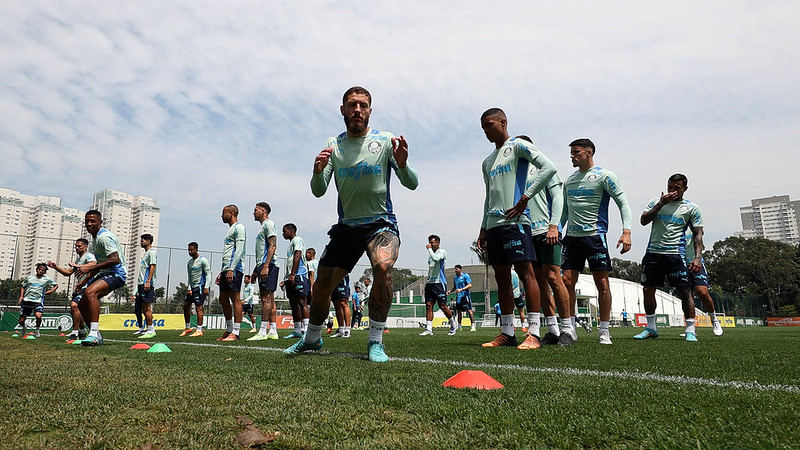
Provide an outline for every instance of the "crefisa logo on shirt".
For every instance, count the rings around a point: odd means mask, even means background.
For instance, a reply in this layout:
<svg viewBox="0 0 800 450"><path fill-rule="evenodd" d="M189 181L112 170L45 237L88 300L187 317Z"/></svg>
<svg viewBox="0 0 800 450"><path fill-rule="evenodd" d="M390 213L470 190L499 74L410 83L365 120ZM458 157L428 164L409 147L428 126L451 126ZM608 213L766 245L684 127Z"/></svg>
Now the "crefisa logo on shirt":
<svg viewBox="0 0 800 450"><path fill-rule="evenodd" d="M376 141L370 141L367 146L368 151L374 154L378 154L380 151L382 147L381 143L380 143Z"/></svg>

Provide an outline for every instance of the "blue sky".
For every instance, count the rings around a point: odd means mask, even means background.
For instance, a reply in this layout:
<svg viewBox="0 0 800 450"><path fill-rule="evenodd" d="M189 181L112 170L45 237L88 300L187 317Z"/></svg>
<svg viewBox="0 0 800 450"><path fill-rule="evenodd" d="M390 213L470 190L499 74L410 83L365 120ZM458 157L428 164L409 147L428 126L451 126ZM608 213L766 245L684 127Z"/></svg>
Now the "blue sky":
<svg viewBox="0 0 800 450"><path fill-rule="evenodd" d="M339 109L342 92L352 85L366 86L374 96L371 126L407 136L411 163L420 174L420 187L412 193L393 181L393 196L403 239L399 267L425 268L427 234L440 234L450 265L470 262L469 246L479 231L484 196L479 164L492 148L480 131L479 116L490 106L506 110L510 134L528 134L557 165L563 178L571 174L567 144L575 138L590 137L597 146L596 163L617 173L637 219L649 198L659 195L671 173L684 172L690 179L687 195L704 209L707 246L742 229L737 209L757 197L786 194L800 200L795 172L799 157L790 147L800 135L800 31L796 25L800 7L792 1L566 2L368 2L342 6L340 2L53 2L3 1L0 5L0 128L0 185L31 194L59 195L66 206L87 208L94 192L106 188L157 197L162 210L159 245L182 247L194 239L204 248L219 250L226 230L219 218L222 205L236 203L252 236L258 228L249 213L256 201L269 201L276 223L295 222L308 245L323 248L329 226L336 221L334 192L316 200L308 187L313 159L328 137L344 131ZM633 249L625 258L640 260L650 230L633 225ZM621 230L618 211L612 205L609 241L615 242Z"/></svg>

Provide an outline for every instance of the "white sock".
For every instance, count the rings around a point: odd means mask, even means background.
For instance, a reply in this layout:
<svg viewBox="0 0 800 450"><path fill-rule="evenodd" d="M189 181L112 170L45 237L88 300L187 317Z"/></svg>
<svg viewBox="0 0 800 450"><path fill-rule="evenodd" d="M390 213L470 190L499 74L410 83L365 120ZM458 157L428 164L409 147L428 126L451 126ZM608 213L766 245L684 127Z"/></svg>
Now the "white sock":
<svg viewBox="0 0 800 450"><path fill-rule="evenodd" d="M514 314L501 314L501 333L513 336L515 335L514 326Z"/></svg>
<svg viewBox="0 0 800 450"><path fill-rule="evenodd" d="M148 325L147 326L147 333L155 333L154 325L152 324Z"/></svg>
<svg viewBox="0 0 800 450"><path fill-rule="evenodd" d="M269 322L268 321L264 321L262 320L260 328L258 334L262 335L266 335L269 326Z"/></svg>
<svg viewBox="0 0 800 450"><path fill-rule="evenodd" d="M426 330L432 332L432 320L428 320L427 322L426 320Z"/></svg>
<svg viewBox="0 0 800 450"><path fill-rule="evenodd" d="M304 340L307 343L313 343L320 339L322 329L326 327L323 325L318 325L308 324L307 332L305 333Z"/></svg>
<svg viewBox="0 0 800 450"><path fill-rule="evenodd" d="M197 327L197 331L202 332L203 330L203 325L198 325Z"/></svg>
<svg viewBox="0 0 800 450"><path fill-rule="evenodd" d="M351 327L349 326L344 326L343 328L343 332L345 332L349 333L351 331Z"/></svg>
<svg viewBox="0 0 800 450"><path fill-rule="evenodd" d="M185 329L189 329L191 328L191 324L190 322L186 322L185 325Z"/></svg>
<svg viewBox="0 0 800 450"><path fill-rule="evenodd" d="M305 332L308 328L309 324L309 319L303 319L302 322L301 327L301 331Z"/></svg>
<svg viewBox="0 0 800 450"><path fill-rule="evenodd" d="M715 311L710 313L710 318L712 322L716 321L717 319Z"/></svg>
<svg viewBox="0 0 800 450"><path fill-rule="evenodd" d="M602 331L609 332L609 328L610 324L608 321L602 321L599 323L599 327L600 331Z"/></svg>
<svg viewBox="0 0 800 450"><path fill-rule="evenodd" d="M230 333L234 330L233 329L234 324L233 319L226 319L226 332Z"/></svg>
<svg viewBox="0 0 800 450"><path fill-rule="evenodd" d="M561 334L560 333L558 327L558 321L556 316L547 316L546 319L546 323L548 331L549 332L557 336Z"/></svg>
<svg viewBox="0 0 800 450"><path fill-rule="evenodd" d="M301 334L302 332L301 330L302 322L294 322L294 332Z"/></svg>
<svg viewBox="0 0 800 450"><path fill-rule="evenodd" d="M233 326L232 332L233 334L238 336L240 334L241 324L242 323L234 323Z"/></svg>
<svg viewBox="0 0 800 450"><path fill-rule="evenodd" d="M99 338L99 322L91 322L90 325L90 331L89 336L93 336L94 337Z"/></svg>
<svg viewBox="0 0 800 450"><path fill-rule="evenodd" d="M540 335L540 313L536 312L529 312L527 314L528 330L528 334L539 337Z"/></svg>
<svg viewBox="0 0 800 450"><path fill-rule="evenodd" d="M571 316L573 317L570 317L571 324L573 328L575 328L577 321L577 317L575 316Z"/></svg>
<svg viewBox="0 0 800 450"><path fill-rule="evenodd" d="M573 321L569 318L562 318L561 320L560 318L561 324L561 333L566 333L571 335L573 331Z"/></svg>
<svg viewBox="0 0 800 450"><path fill-rule="evenodd" d="M386 326L386 322L380 322L373 320L369 320L369 336L368 341L382 342L383 334L384 329L385 331Z"/></svg>
<svg viewBox="0 0 800 450"><path fill-rule="evenodd" d="M692 318L691 319L687 318L686 321L686 333L695 333L696 331L695 324L695 320L696 319Z"/></svg>
<svg viewBox="0 0 800 450"><path fill-rule="evenodd" d="M647 328L654 330L657 330L656 319L656 314L652 314L652 315L648 314L647 316L646 314L647 324Z"/></svg>
<svg viewBox="0 0 800 450"><path fill-rule="evenodd" d="M274 334L278 332L276 330L277 325L276 322L269 322L269 327L270 333Z"/></svg>

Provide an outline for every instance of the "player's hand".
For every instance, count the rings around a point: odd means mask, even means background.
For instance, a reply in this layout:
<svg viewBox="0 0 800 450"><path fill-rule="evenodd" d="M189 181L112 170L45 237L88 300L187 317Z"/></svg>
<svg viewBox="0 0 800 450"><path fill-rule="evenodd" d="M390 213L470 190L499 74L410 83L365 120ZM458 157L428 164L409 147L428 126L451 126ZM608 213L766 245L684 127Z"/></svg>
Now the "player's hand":
<svg viewBox="0 0 800 450"><path fill-rule="evenodd" d="M51 268L55 268L56 266L57 265L53 262L49 260L46 263L47 266Z"/></svg>
<svg viewBox="0 0 800 450"><path fill-rule="evenodd" d="M620 253L623 254L627 252L631 249L631 243L630 230L624 230L622 235L617 243L616 248L618 249L622 246Z"/></svg>
<svg viewBox="0 0 800 450"><path fill-rule="evenodd" d="M76 272L81 275L88 274L92 271L91 270L90 267L94 265L95 264L91 264L77 265L73 263L69 263L70 266L75 269Z"/></svg>
<svg viewBox="0 0 800 450"><path fill-rule="evenodd" d="M486 249L486 229L482 228L480 229L479 235L476 242L477 245L480 250L485 251Z"/></svg>
<svg viewBox="0 0 800 450"><path fill-rule="evenodd" d="M700 258L696 258L689 264L688 268L690 272L690 273L695 274L701 271L702 267L702 262Z"/></svg>
<svg viewBox="0 0 800 450"><path fill-rule="evenodd" d="M505 216L506 220L510 220L517 219L522 215L527 207L528 202L530 198L525 195L523 195L515 206L505 211Z"/></svg>
<svg viewBox="0 0 800 450"><path fill-rule="evenodd" d="M259 278L262 282L266 282L268 278L269 272L269 267L266 263L260 272Z"/></svg>
<svg viewBox="0 0 800 450"><path fill-rule="evenodd" d="M431 249L432 247L430 243L428 244L426 244L426 249Z"/></svg>
<svg viewBox="0 0 800 450"><path fill-rule="evenodd" d="M230 284L233 282L234 278L234 272L233 270L229 270L226 276L226 279L229 284Z"/></svg>
<svg viewBox="0 0 800 450"><path fill-rule="evenodd" d="M553 246L559 244L558 233L558 227L555 225L549 225L545 240L546 244Z"/></svg>
<svg viewBox="0 0 800 450"><path fill-rule="evenodd" d="M216 277L215 284L219 285L220 283L221 273Z"/></svg>
<svg viewBox="0 0 800 450"><path fill-rule="evenodd" d="M326 148L321 151L316 157L314 163L314 174L321 174L327 165L333 150L332 148Z"/></svg>
<svg viewBox="0 0 800 450"><path fill-rule="evenodd" d="M145 283L143 287L145 291L149 291L151 289L151 285L149 281L146 283Z"/></svg>
<svg viewBox="0 0 800 450"><path fill-rule="evenodd" d="M665 194L664 194L662 190L659 202L660 206L663 206L674 201L678 199L678 193L676 192L669 192Z"/></svg>
<svg viewBox="0 0 800 450"><path fill-rule="evenodd" d="M399 138L392 138L391 140L393 148L393 156L397 163L399 168L405 168L407 164L408 154L408 146L407 142L402 134Z"/></svg>
<svg viewBox="0 0 800 450"><path fill-rule="evenodd" d="M204 296L208 297L209 293L209 289L208 288L204 288L203 292Z"/></svg>
<svg viewBox="0 0 800 450"><path fill-rule="evenodd" d="M290 274L287 279L288 282L294 284L295 276L294 274Z"/></svg>

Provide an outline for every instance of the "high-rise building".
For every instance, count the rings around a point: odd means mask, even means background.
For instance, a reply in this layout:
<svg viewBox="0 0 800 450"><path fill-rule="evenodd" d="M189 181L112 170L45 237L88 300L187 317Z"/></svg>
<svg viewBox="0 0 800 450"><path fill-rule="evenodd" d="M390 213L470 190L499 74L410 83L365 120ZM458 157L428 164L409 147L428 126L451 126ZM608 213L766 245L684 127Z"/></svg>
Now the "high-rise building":
<svg viewBox="0 0 800 450"><path fill-rule="evenodd" d="M800 209L800 201L790 201L789 195L783 195L750 200L752 205L739 208L743 230L741 234L742 237L759 237L788 243L794 245L800 243L800 222L798 222Z"/></svg>
<svg viewBox="0 0 800 450"><path fill-rule="evenodd" d="M139 269L139 263L144 252L140 245L140 235L148 233L154 236L153 246L157 246L160 215L160 210L157 206L157 200L151 197L137 196L122 192L109 189L105 189L94 194L92 208L101 212L103 220L103 226L117 236L125 254L128 275L126 284L131 292L135 292Z"/></svg>

